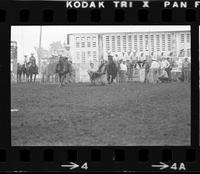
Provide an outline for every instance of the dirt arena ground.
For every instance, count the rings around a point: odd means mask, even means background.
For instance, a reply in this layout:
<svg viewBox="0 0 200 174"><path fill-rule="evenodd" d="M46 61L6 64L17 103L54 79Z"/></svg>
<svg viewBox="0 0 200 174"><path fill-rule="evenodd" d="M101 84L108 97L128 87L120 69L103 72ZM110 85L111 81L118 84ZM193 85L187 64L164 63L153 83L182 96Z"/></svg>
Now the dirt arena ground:
<svg viewBox="0 0 200 174"><path fill-rule="evenodd" d="M164 146L169 145L190 145L190 85L182 83L158 84L144 84L133 82L134 83L117 84L102 86L92 86L88 84L70 84L66 87L60 88L56 85L33 83L12 84L11 89L11 108L20 110L17 112L12 112L11 119L12 145L17 146L109 146L139 146L160 145Z"/></svg>

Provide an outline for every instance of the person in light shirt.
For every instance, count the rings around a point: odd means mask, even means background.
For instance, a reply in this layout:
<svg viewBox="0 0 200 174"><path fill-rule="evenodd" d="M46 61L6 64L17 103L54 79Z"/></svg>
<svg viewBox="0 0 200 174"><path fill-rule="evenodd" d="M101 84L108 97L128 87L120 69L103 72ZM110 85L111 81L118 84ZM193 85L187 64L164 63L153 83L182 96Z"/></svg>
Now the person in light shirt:
<svg viewBox="0 0 200 174"><path fill-rule="evenodd" d="M185 58L182 64L182 65L183 74L184 82L189 82L189 74L190 64L188 60L188 58Z"/></svg>
<svg viewBox="0 0 200 174"><path fill-rule="evenodd" d="M149 82L152 83L157 83L158 79L158 71L160 67L159 63L157 62L155 58L152 58L152 60L149 73L150 78L149 76Z"/></svg>
<svg viewBox="0 0 200 174"><path fill-rule="evenodd" d="M115 62L118 62L119 61L119 57L117 53L116 53L113 58Z"/></svg>
<svg viewBox="0 0 200 174"><path fill-rule="evenodd" d="M95 67L93 62L90 62L90 65L88 71L89 76L90 75L96 71L97 71L97 68Z"/></svg>
<svg viewBox="0 0 200 174"><path fill-rule="evenodd" d="M162 58L161 65L161 69L165 69L169 67L170 65L170 64L167 60L166 58Z"/></svg>
<svg viewBox="0 0 200 174"><path fill-rule="evenodd" d="M120 64L120 81L122 82L126 81L125 78L126 80L127 66L125 60L124 62L123 60Z"/></svg>

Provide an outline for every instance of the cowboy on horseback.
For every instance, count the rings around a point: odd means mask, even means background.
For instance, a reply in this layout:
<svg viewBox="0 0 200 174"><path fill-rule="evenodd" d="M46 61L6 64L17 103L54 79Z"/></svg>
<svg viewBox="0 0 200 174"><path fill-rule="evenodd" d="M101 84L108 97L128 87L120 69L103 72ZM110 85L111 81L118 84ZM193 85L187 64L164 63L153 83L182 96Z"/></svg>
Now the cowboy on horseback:
<svg viewBox="0 0 200 174"><path fill-rule="evenodd" d="M36 64L36 58L34 57L34 53L31 53L31 57L29 58L29 62L34 64L35 62Z"/></svg>
<svg viewBox="0 0 200 174"><path fill-rule="evenodd" d="M71 72L71 65L68 60L68 57L66 57L60 56L58 64L56 66L56 71L54 72L58 73L59 77L60 87L64 85L63 84L66 78L67 74L70 74Z"/></svg>

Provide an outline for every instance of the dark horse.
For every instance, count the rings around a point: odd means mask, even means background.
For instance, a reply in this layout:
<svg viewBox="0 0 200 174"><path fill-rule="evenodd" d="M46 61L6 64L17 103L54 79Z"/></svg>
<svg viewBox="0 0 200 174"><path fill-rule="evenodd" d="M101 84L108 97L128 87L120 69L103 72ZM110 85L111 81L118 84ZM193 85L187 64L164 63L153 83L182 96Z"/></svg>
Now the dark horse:
<svg viewBox="0 0 200 174"><path fill-rule="evenodd" d="M112 57L108 57L108 62L106 66L107 78L108 84L114 83L113 82L113 80L117 77L118 69L118 68L115 62L114 62Z"/></svg>
<svg viewBox="0 0 200 174"><path fill-rule="evenodd" d="M26 79L26 70L27 72L25 63L21 66L22 78L24 82Z"/></svg>
<svg viewBox="0 0 200 174"><path fill-rule="evenodd" d="M37 65L33 62L29 62L27 65L26 70L26 75L28 83L29 82L33 82L31 81L35 82L37 74L38 74L38 69ZM33 76L34 74L34 78L33 80Z"/></svg>
<svg viewBox="0 0 200 174"><path fill-rule="evenodd" d="M64 60L59 60L58 65L57 63L55 72L58 73L59 77L59 83L60 83L59 85L60 87L64 85L64 82L68 73L70 75L72 71L72 65L67 60L63 59Z"/></svg>
<svg viewBox="0 0 200 174"><path fill-rule="evenodd" d="M22 64L21 66L18 62L17 67L17 82L21 82L22 70Z"/></svg>

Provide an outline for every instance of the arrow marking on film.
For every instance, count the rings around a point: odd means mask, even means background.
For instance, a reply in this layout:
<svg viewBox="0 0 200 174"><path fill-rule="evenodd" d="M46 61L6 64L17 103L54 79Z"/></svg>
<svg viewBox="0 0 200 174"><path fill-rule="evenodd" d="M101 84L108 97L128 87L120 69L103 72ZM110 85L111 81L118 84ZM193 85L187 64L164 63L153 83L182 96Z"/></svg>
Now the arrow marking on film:
<svg viewBox="0 0 200 174"><path fill-rule="evenodd" d="M61 167L70 167L70 170L74 169L78 167L79 167L79 165L72 162L70 162L70 165L61 165Z"/></svg>
<svg viewBox="0 0 200 174"><path fill-rule="evenodd" d="M161 170L162 170L169 167L170 166L162 162L161 161L159 165L152 165L152 167L159 167L160 169Z"/></svg>

